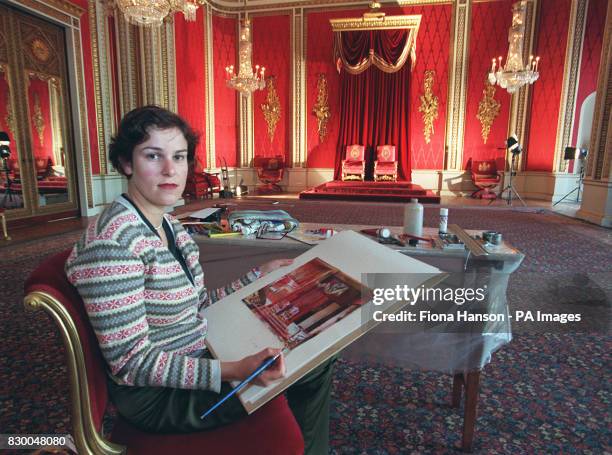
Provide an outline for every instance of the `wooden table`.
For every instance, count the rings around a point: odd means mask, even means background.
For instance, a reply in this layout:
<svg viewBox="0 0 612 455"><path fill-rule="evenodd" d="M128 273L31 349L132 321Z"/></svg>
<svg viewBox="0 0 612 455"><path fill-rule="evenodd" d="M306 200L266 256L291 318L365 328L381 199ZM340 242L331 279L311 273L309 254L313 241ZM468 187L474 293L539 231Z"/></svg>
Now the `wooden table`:
<svg viewBox="0 0 612 455"><path fill-rule="evenodd" d="M453 383L451 405L458 408L464 397L464 422L461 448L466 452L472 449L478 399L480 376L483 367L490 362L493 352L511 341L511 329L508 321L507 328L496 333L440 333L402 334L402 343L393 343L376 333L377 340L384 341L374 349L379 360L381 351L404 361L408 367L453 374ZM461 250L441 249L421 241L418 246L389 246L402 253L416 258L449 273L487 271L488 285L495 297L497 305L506 306L506 292L510 274L518 268L525 256L506 242L497 246L480 243L486 253L477 257L467 249ZM193 236L201 248L216 246L227 252L228 247L233 251L256 251L269 252L273 249L281 255L294 256L312 247L318 241L307 237L307 231L322 228L321 224L302 223L298 231L280 240L257 239L249 236L210 238L203 236ZM325 225L338 231L347 230L374 229L378 226L348 225ZM364 345L357 342L345 349L348 356L367 355L363 351ZM423 236L437 236L437 230L425 227ZM390 227L392 233L401 233L401 227ZM481 231L466 231L471 235L481 234ZM395 346L396 352L390 352L389 346ZM368 345L372 350L374 345Z"/></svg>

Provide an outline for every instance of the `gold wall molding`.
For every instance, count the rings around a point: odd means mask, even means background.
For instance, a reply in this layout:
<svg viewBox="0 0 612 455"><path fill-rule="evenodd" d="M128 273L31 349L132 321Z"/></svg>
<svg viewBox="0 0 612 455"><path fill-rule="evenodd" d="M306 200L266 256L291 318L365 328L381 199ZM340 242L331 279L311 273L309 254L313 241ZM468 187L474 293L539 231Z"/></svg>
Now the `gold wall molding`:
<svg viewBox="0 0 612 455"><path fill-rule="evenodd" d="M80 137L82 157L82 170L86 196L87 208L94 209L91 162L90 153L89 133L87 117L86 94L85 88L81 33L80 29L73 28L72 33L73 37L72 42L74 46L73 53L76 56L75 61L76 66L75 71L77 79L77 97L79 109L78 116L80 120ZM77 141L77 152L78 150L78 139Z"/></svg>
<svg viewBox="0 0 612 455"><path fill-rule="evenodd" d="M433 92L435 72L434 70L426 70L424 80L424 93L420 96L421 104L418 108L418 111L422 113L422 117L424 125L423 131L424 139L428 145L431 141L431 136L434 132L434 121L438 118L439 100L437 96Z"/></svg>
<svg viewBox="0 0 612 455"><path fill-rule="evenodd" d="M292 131L293 139L291 155L291 167L305 167L307 158L307 137L306 133L307 129L306 87L306 42L307 31L306 20L306 15L302 9L294 9L291 18L291 25L290 36L291 41L292 75Z"/></svg>
<svg viewBox="0 0 612 455"><path fill-rule="evenodd" d="M266 86L267 92L266 103L262 103L261 107L267 126L270 141L272 144L278 121L279 123L282 114L279 96L276 90L276 78L273 74L266 78Z"/></svg>
<svg viewBox="0 0 612 455"><path fill-rule="evenodd" d="M553 169L557 171L567 171L568 162L563 159L565 147L569 146L572 138L575 115L576 101L580 75L580 68L586 23L586 14L589 0L572 0L569 27L566 47L560 108L558 117Z"/></svg>
<svg viewBox="0 0 612 455"><path fill-rule="evenodd" d="M107 62L106 57L108 53L106 48L105 29L106 11L100 1L89 1L88 6L91 46L92 48L92 65L94 81L94 92L95 102L98 139L98 152L100 171L101 175L108 173L108 166L106 154L106 145L110 138L111 133L110 128L111 123L110 116L110 95L108 87L108 80L102 75L108 75Z"/></svg>
<svg viewBox="0 0 612 455"><path fill-rule="evenodd" d="M317 119L317 128L320 142L324 141L327 134L327 125L331 117L331 111L329 105L329 95L327 79L325 73L319 73L317 83L317 99L313 108L313 112Z"/></svg>
<svg viewBox="0 0 612 455"><path fill-rule="evenodd" d="M472 0L457 0L453 5L453 11L451 49L451 60L449 70L448 105L447 112L446 145L448 152L446 163L446 170L459 170L462 165L465 119L468 68L469 37L471 18L471 8Z"/></svg>
<svg viewBox="0 0 612 455"><path fill-rule="evenodd" d="M527 142L527 133L531 115L531 100L533 88L531 84L526 84L511 96L510 111L507 136L515 134L522 145ZM539 7L539 0L527 0L527 5L525 19L525 31L523 51L523 61L527 61L528 57L534 53L537 20L537 15ZM524 153L518 155L516 167L520 170L524 168L525 160ZM506 151L506 168L509 169L511 164L512 155Z"/></svg>
<svg viewBox="0 0 612 455"><path fill-rule="evenodd" d="M163 71L162 78L164 87L165 105L170 110L173 112L178 112L177 92L176 83L176 52L174 28L174 21L168 21L164 26L165 29L162 35L162 57Z"/></svg>
<svg viewBox="0 0 612 455"><path fill-rule="evenodd" d="M0 77L4 78L10 91L6 95L6 113L4 119L5 127L15 136L17 133L17 127L15 115L12 106L12 97L11 90L10 77L8 73L8 66L4 63L0 63Z"/></svg>
<svg viewBox="0 0 612 455"><path fill-rule="evenodd" d="M481 133L484 144L486 144L492 123L499 114L500 113L501 103L497 100L494 97L496 90L496 86L491 84L486 79L482 98L479 105L476 117L481 122Z"/></svg>
<svg viewBox="0 0 612 455"><path fill-rule="evenodd" d="M253 107L253 96L237 96L238 100L238 104L240 149L240 161L237 163L238 167L249 167L254 157L254 130ZM237 19L236 24L236 44L239 40L239 23L245 18L245 14L240 14ZM239 50L237 45L235 51L235 61L239 62Z"/></svg>
<svg viewBox="0 0 612 455"><path fill-rule="evenodd" d="M206 119L205 127L206 135L206 162L209 169L216 167L216 158L215 154L216 144L214 105L215 105L214 88L214 65L212 9L208 3L205 7L203 17L205 34L204 39L204 66L206 86L205 91Z"/></svg>
<svg viewBox="0 0 612 455"><path fill-rule="evenodd" d="M73 22L73 18L79 18L84 11L81 7L73 4L68 1L52 0L43 1L39 0L19 0L19 6L31 10L62 23L64 25L74 27Z"/></svg>
<svg viewBox="0 0 612 455"><path fill-rule="evenodd" d="M589 150L589 154L586 173L588 179L611 182L612 178L611 171L612 149L612 71L612 19L612 2L608 2L607 15L600 61L597 90Z"/></svg>

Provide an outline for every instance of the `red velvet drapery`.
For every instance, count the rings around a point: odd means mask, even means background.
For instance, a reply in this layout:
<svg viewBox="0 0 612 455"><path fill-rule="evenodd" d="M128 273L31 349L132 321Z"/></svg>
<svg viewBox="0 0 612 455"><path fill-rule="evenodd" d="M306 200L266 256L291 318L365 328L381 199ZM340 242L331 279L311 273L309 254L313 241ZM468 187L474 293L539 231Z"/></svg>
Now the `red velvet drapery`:
<svg viewBox="0 0 612 455"><path fill-rule="evenodd" d="M346 145L357 144L366 145L366 177L371 178L376 145L395 145L397 150L399 179L410 180L411 168L408 154L409 150L409 98L410 64L405 64L395 72L388 72L390 67L396 65L408 38L408 31L399 29L361 32L343 32L340 38L342 42L340 48L344 61L353 66L363 62L372 52L387 65L387 69L383 72L375 64L359 74L351 74L343 69L340 76L340 128L335 161L335 179L339 179L341 174L341 162L344 158Z"/></svg>

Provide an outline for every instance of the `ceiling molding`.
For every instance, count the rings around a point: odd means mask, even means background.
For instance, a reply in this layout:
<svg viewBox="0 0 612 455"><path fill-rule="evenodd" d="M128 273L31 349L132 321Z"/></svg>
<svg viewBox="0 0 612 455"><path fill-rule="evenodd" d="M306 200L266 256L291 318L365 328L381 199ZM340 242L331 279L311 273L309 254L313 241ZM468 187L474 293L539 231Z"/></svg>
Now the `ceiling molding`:
<svg viewBox="0 0 612 455"><path fill-rule="evenodd" d="M371 2L368 0L356 0L352 1L348 0L248 0L245 5L244 0L200 0L204 3L210 4L213 9L222 12L236 13L245 11L250 12L265 10L272 10L296 8L346 7L352 8L357 7L362 7L366 10ZM393 7L418 5L451 4L454 0L396 0L384 1L379 2L384 7Z"/></svg>

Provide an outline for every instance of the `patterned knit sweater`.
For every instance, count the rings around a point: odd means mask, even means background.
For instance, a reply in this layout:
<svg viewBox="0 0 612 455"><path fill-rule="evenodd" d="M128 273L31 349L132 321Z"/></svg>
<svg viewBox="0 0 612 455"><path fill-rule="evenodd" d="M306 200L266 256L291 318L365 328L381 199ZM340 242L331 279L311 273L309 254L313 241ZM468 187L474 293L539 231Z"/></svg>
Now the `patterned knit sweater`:
<svg viewBox="0 0 612 455"><path fill-rule="evenodd" d="M65 268L68 279L78 290L113 378L119 384L142 386L160 386L189 389L204 389L219 392L221 385L220 361L201 358L208 323L201 315L201 310L220 298L255 280L259 275L257 268L226 287L208 293L204 285L198 247L178 221L169 215L165 217L171 224L177 249L183 256L193 280L193 285L180 264L160 239L145 223L131 203L120 196L88 228L69 256Z"/></svg>

